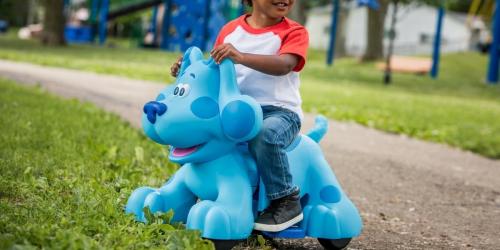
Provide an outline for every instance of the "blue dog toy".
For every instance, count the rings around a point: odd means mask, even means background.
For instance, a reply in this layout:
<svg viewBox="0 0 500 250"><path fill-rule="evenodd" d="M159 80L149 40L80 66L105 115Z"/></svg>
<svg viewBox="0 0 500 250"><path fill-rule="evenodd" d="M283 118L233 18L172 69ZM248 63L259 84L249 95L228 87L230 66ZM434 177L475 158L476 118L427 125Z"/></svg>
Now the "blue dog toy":
<svg viewBox="0 0 500 250"><path fill-rule="evenodd" d="M203 237L215 240L233 240L246 239L252 232L254 220L258 212L263 210L270 204L265 194L265 188L260 180L255 163L248 151L246 142L256 136L262 124L262 110L255 100L240 93L236 81L236 75L233 63L226 58L219 66L212 59L204 60L202 52L197 47L192 47L185 53L178 78L175 83L164 89L155 100L145 104L142 122L146 135L159 144L170 145L169 159L183 166L160 188L142 187L135 190L130 197L126 206L126 212L135 214L137 220L145 222L143 207L149 207L152 212L165 212L172 209L174 213L173 221L185 223L187 228L201 231ZM263 233L269 237L284 237L301 238L307 236L318 238L321 244L327 249L340 249L346 246L352 237L358 236L361 232L362 224L358 211L342 190L335 176L323 155L318 143L327 130L327 120L320 116L316 120L316 125L308 135L301 135L286 149L294 182L300 188L304 219L296 226L278 233Z"/></svg>

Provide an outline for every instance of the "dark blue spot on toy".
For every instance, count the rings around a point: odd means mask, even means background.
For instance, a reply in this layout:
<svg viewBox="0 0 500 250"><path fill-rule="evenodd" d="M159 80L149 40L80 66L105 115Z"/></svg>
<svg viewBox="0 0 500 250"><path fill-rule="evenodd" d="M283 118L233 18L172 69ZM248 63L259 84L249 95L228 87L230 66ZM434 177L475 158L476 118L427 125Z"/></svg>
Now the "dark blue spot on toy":
<svg viewBox="0 0 500 250"><path fill-rule="evenodd" d="M190 76L194 79L196 78L195 74L191 73L190 72Z"/></svg>
<svg viewBox="0 0 500 250"><path fill-rule="evenodd" d="M166 98L165 95L161 94L159 94L156 99L156 101L161 101L165 99Z"/></svg>
<svg viewBox="0 0 500 250"><path fill-rule="evenodd" d="M320 194L320 196L321 200L327 203L335 203L339 202L341 197L340 192L336 187L330 185L321 189Z"/></svg>
<svg viewBox="0 0 500 250"><path fill-rule="evenodd" d="M222 122L222 126L226 134L232 138L238 139L244 137L250 133L254 125L255 121L255 115L254 111L250 105L245 102L241 101L232 101L225 106L221 118Z"/></svg>
<svg viewBox="0 0 500 250"><path fill-rule="evenodd" d="M156 121L156 117L159 116L163 115L167 110L167 106L164 104L159 102L153 101L151 101L146 104L143 109L144 112L147 116L147 118L150 122L154 124Z"/></svg>
<svg viewBox="0 0 500 250"><path fill-rule="evenodd" d="M307 194L304 194L302 198L300 199L301 207L304 208L308 203L310 198L309 194L305 193Z"/></svg>
<svg viewBox="0 0 500 250"><path fill-rule="evenodd" d="M219 111L218 105L212 98L208 97L201 97L197 99L191 104L191 110L194 115L200 118L204 119L208 119L218 115Z"/></svg>

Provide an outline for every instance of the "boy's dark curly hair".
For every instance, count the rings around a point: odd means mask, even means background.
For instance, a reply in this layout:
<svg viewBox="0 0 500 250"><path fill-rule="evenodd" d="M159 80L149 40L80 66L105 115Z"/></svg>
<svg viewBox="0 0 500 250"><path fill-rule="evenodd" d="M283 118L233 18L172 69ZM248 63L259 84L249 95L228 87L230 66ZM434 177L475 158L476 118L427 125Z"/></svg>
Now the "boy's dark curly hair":
<svg viewBox="0 0 500 250"><path fill-rule="evenodd" d="M244 4L245 6L245 4L251 7L252 7L252 0L242 0L242 4Z"/></svg>

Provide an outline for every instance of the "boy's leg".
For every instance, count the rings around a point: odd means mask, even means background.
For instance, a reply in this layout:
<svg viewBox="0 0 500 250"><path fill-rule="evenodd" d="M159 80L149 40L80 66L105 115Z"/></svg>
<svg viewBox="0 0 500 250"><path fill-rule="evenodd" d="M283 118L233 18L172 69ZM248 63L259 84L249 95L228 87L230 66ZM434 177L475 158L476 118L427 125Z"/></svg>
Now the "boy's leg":
<svg viewBox="0 0 500 250"><path fill-rule="evenodd" d="M255 225L255 229L265 231L281 231L298 222L302 219L298 188L293 185L292 178L289 168L287 155L284 149L291 144L297 135L300 129L300 118L293 112L282 108L271 106L263 106L264 119L261 131L249 144L250 151L256 161L259 173L266 188L267 195L271 202L270 206L257 219Z"/></svg>

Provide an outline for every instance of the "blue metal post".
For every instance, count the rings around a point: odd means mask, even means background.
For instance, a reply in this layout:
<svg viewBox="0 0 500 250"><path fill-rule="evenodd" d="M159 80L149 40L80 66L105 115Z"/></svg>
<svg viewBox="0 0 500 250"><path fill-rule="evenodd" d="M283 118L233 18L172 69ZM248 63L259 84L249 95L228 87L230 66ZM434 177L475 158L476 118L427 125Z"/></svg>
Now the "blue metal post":
<svg viewBox="0 0 500 250"><path fill-rule="evenodd" d="M443 19L445 11L443 6L442 6L438 8L438 16L437 20L436 31L434 39L433 58L432 62L432 66L430 74L433 79L437 78L439 71L440 51L441 39L442 27Z"/></svg>
<svg viewBox="0 0 500 250"><path fill-rule="evenodd" d="M100 1L98 0L92 0L91 4L90 21L91 26L92 30L92 42L95 42L95 38L97 33L97 20Z"/></svg>
<svg viewBox="0 0 500 250"><path fill-rule="evenodd" d="M209 43L209 24L211 17L211 7L212 1L210 0L206 0L205 13L205 19L202 38L203 39L202 44L203 44L201 49L204 51L205 51L212 45L210 44Z"/></svg>
<svg viewBox="0 0 500 250"><path fill-rule="evenodd" d="M246 11L246 7L245 4L244 4L240 1L239 16L243 15L243 13L244 15Z"/></svg>
<svg viewBox="0 0 500 250"><path fill-rule="evenodd" d="M495 10L493 28L493 40L490 49L490 56L488 70L487 79L487 83L492 84L497 84L499 76L499 54L500 32L500 0L497 0Z"/></svg>
<svg viewBox="0 0 500 250"><path fill-rule="evenodd" d="M96 22L97 17L98 13L99 5L99 0L92 0L91 3L91 5L90 18L89 18L92 23Z"/></svg>
<svg viewBox="0 0 500 250"><path fill-rule="evenodd" d="M330 40L327 55L327 63L330 67L333 63L335 46L336 37L337 23L339 10L340 4L339 5L339 0L332 0L333 9L331 26L330 29Z"/></svg>
<svg viewBox="0 0 500 250"><path fill-rule="evenodd" d="M109 0L102 0L101 2L101 6L99 16L99 44L102 45L104 44L106 40L107 30L107 17L109 9Z"/></svg>
<svg viewBox="0 0 500 250"><path fill-rule="evenodd" d="M65 10L69 9L70 5L70 0L64 0L63 3L64 8Z"/></svg>
<svg viewBox="0 0 500 250"><path fill-rule="evenodd" d="M169 30L171 23L170 24L172 6L170 0L165 0L164 3L164 13L163 17L162 26L161 37L162 35L161 42L161 46L159 46L163 49L168 50L169 40Z"/></svg>
<svg viewBox="0 0 500 250"><path fill-rule="evenodd" d="M152 17L151 22L151 31L153 34L153 43L156 44L157 36L157 20L158 10L158 6L155 6L153 9Z"/></svg>
<svg viewBox="0 0 500 250"><path fill-rule="evenodd" d="M71 1L69 0L64 0L63 3L63 14L66 20L66 22L69 18ZM65 25L66 27L66 24Z"/></svg>

